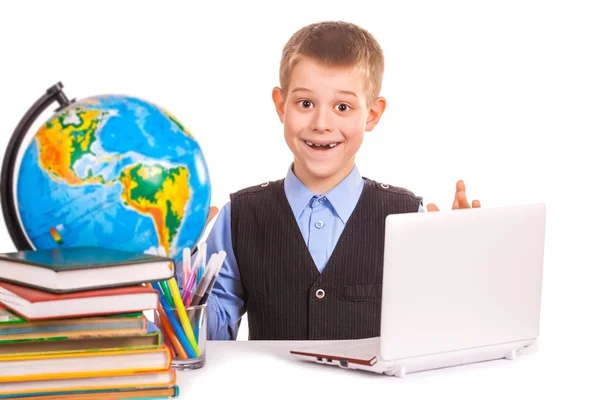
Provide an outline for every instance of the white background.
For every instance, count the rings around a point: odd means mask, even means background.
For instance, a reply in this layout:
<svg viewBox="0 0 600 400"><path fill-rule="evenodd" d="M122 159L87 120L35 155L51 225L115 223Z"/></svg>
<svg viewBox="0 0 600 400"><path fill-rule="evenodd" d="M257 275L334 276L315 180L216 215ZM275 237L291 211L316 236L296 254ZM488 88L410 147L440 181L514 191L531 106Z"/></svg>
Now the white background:
<svg viewBox="0 0 600 400"><path fill-rule="evenodd" d="M469 199L480 199L484 207L543 201L548 207L541 333L542 351L554 353L558 368L594 368L599 354L600 280L598 249L600 238L598 137L600 133L600 10L596 2L564 1L443 2L303 1L272 4L257 2L65 2L3 2L0 6L0 147L2 154L16 125L31 105L53 84L62 80L67 96L78 98L107 93L133 95L161 104L179 118L200 142L209 166L214 204L221 208L231 192L247 186L283 177L291 160L269 93L277 85L280 51L290 35L305 24L328 19L347 20L363 26L379 40L385 52L386 68L382 93L388 100L388 107L379 126L367 135L357 160L362 175L409 189L445 210L451 207L456 179L465 179ZM15 250L4 224L0 224L0 252ZM589 381L575 383L599 391ZM248 335L245 323L240 331L240 340Z"/></svg>

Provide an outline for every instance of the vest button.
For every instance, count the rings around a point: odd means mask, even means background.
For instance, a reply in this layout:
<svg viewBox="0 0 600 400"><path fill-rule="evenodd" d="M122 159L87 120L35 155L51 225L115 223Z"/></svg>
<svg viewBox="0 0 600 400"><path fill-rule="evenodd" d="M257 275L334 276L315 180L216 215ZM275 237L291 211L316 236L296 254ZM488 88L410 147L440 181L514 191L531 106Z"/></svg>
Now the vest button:
<svg viewBox="0 0 600 400"><path fill-rule="evenodd" d="M316 297L320 299L324 298L325 294L325 291L322 289L318 289L316 292Z"/></svg>
<svg viewBox="0 0 600 400"><path fill-rule="evenodd" d="M384 189L388 189L389 187L389 185L384 183L381 183L380 186Z"/></svg>
<svg viewBox="0 0 600 400"><path fill-rule="evenodd" d="M268 181L266 182L265 182L259 186L263 187L267 187L268 186L270 182Z"/></svg>

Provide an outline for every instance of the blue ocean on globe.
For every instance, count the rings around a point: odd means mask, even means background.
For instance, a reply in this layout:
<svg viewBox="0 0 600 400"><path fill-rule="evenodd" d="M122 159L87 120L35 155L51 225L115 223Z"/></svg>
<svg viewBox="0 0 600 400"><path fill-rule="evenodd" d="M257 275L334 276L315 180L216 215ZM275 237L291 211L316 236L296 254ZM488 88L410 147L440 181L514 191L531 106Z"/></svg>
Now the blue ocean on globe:
<svg viewBox="0 0 600 400"><path fill-rule="evenodd" d="M98 246L146 253L167 255L180 262L184 247L193 248L199 240L207 218L210 205L211 189L207 165L199 143L195 139L175 117L161 107L134 97L107 95L82 99L57 112L39 129L24 153L17 174L16 192L19 216L23 231L35 249L78 246Z"/></svg>

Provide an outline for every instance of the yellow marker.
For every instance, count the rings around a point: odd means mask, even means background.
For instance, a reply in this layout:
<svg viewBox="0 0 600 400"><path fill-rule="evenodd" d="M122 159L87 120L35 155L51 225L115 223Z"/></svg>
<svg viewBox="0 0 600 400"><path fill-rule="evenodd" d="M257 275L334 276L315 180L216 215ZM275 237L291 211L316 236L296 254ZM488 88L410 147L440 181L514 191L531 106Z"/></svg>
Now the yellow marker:
<svg viewBox="0 0 600 400"><path fill-rule="evenodd" d="M168 283L175 306L180 319L181 324L186 335L193 349L196 354L196 357L200 356L200 353L197 342L183 303L176 283L174 278L168 279Z"/></svg>

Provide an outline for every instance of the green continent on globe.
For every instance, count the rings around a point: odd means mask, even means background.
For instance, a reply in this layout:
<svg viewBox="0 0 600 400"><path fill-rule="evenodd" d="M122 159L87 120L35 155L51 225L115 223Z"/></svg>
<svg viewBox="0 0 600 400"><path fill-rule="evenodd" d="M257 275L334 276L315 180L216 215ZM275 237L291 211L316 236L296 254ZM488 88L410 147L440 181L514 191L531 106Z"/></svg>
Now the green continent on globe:
<svg viewBox="0 0 600 400"><path fill-rule="evenodd" d="M121 173L119 179L124 189L122 196L125 203L140 213L149 215L155 224L159 239L159 243L168 255L172 243L182 222L184 216L185 206L190 196L190 190L188 184L188 169L182 166L173 168L166 168L157 164L153 165L135 164L124 169Z"/></svg>
<svg viewBox="0 0 600 400"><path fill-rule="evenodd" d="M56 180L61 179L70 185L79 185L93 183L105 183L102 176L95 177L90 175L82 179L75 172L73 165L86 154L93 154L91 147L96 140L96 131L106 112L90 109L75 108L62 113L45 124L40 130L36 136L39 143L39 154L41 167L48 172L51 177Z"/></svg>

